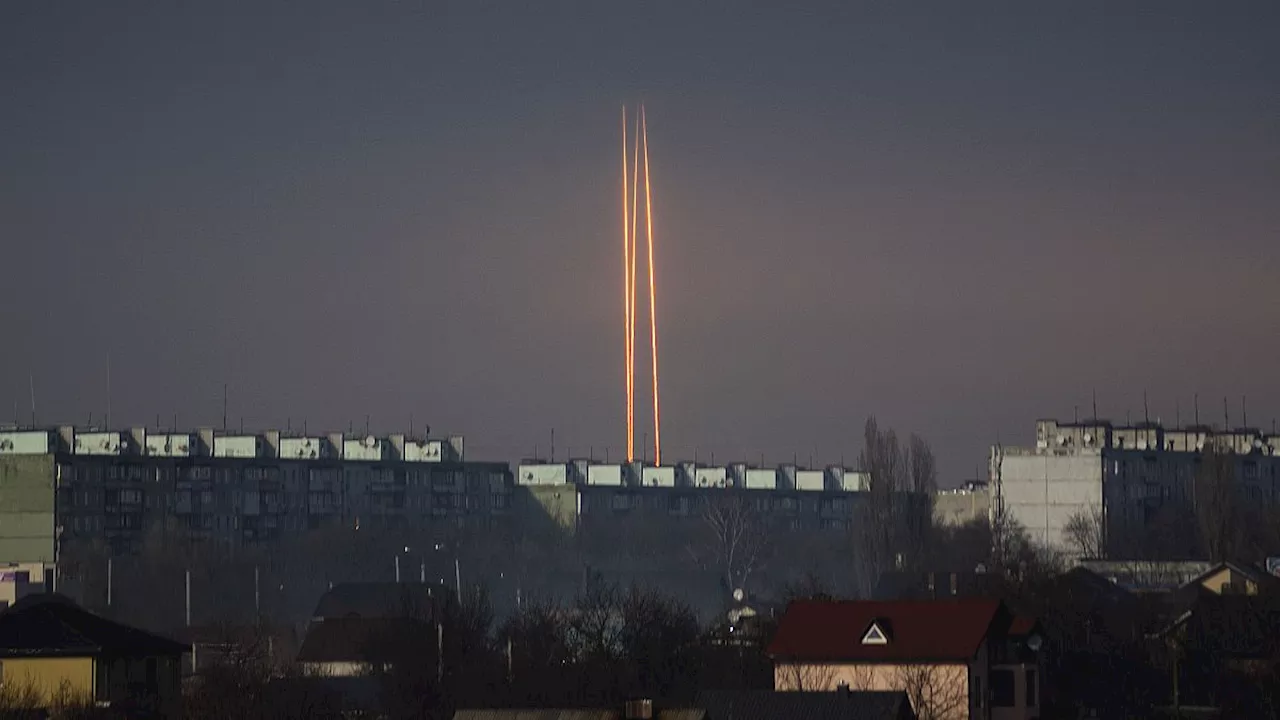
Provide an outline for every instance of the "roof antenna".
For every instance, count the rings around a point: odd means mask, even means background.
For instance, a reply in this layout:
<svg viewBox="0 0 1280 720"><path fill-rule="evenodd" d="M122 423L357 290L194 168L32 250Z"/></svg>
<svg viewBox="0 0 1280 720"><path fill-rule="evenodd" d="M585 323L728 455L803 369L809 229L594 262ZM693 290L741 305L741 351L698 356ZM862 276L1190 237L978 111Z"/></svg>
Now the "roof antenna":
<svg viewBox="0 0 1280 720"><path fill-rule="evenodd" d="M222 426L223 431L225 432L227 428L227 417L228 391L227 384L224 382L223 403Z"/></svg>
<svg viewBox="0 0 1280 720"><path fill-rule="evenodd" d="M414 416L412 412L409 417L409 434L410 438L414 438Z"/></svg>
<svg viewBox="0 0 1280 720"><path fill-rule="evenodd" d="M1249 427L1247 419L1247 397L1242 394L1242 424L1245 429Z"/></svg>
<svg viewBox="0 0 1280 720"><path fill-rule="evenodd" d="M1193 397L1194 407L1194 422L1197 427L1200 425L1199 419L1198 408L1198 393L1195 393Z"/></svg>
<svg viewBox="0 0 1280 720"><path fill-rule="evenodd" d="M1179 429L1181 429L1180 412L1180 399L1175 399L1175 426Z"/></svg>
<svg viewBox="0 0 1280 720"><path fill-rule="evenodd" d="M29 375L30 398L31 418L32 428L35 429L37 424L36 415L36 407L34 381L34 374Z"/></svg>
<svg viewBox="0 0 1280 720"><path fill-rule="evenodd" d="M1098 415L1096 395L1096 388L1092 392L1092 406L1093 420L1096 424L1098 420Z"/></svg>
<svg viewBox="0 0 1280 720"><path fill-rule="evenodd" d="M1229 412L1228 400L1225 395L1223 399L1224 413L1224 432L1230 431Z"/></svg>
<svg viewBox="0 0 1280 720"><path fill-rule="evenodd" d="M1150 424L1149 416L1148 401L1147 392L1148 391L1144 390L1143 398L1144 404L1144 424Z"/></svg>

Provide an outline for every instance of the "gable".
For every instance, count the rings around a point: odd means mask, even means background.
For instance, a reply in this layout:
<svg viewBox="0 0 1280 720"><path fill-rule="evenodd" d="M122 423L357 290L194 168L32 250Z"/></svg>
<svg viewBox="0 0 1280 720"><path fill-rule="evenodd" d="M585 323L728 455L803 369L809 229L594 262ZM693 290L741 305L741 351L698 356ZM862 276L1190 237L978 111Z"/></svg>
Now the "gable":
<svg viewBox="0 0 1280 720"><path fill-rule="evenodd" d="M1258 590L1257 582L1251 574L1240 569L1229 563L1224 563L1197 579L1198 584L1204 589L1215 594L1252 595L1257 594Z"/></svg>

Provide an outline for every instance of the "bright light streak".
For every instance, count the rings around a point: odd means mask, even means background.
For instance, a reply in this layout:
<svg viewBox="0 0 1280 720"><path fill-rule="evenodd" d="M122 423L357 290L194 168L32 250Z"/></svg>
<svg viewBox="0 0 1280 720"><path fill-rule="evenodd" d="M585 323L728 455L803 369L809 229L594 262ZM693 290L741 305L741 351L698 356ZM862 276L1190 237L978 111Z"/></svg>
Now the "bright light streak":
<svg viewBox="0 0 1280 720"><path fill-rule="evenodd" d="M633 396L634 383L633 372L633 338L632 323L633 313L632 306L634 294L630 274L631 257L630 228L630 219L627 204L628 179L626 117L625 104L622 108L622 198L624 242L624 302L625 360L627 455L629 461L633 455L634 419Z"/></svg>
<svg viewBox="0 0 1280 720"><path fill-rule="evenodd" d="M628 263L630 302L628 334L630 338L629 345L628 371L631 377L631 395L628 402L631 407L631 424L634 428L634 378L635 356L635 311L636 301L635 296L637 284L636 279L636 268L638 252L638 191L640 140L640 118L638 114L635 120L635 139L632 186L631 227L631 252ZM628 436L628 462L634 461L634 429Z"/></svg>
<svg viewBox="0 0 1280 720"><path fill-rule="evenodd" d="M647 126L643 105L640 105L640 116L643 135L646 200L646 215L649 280L650 320L652 364L654 438L655 456L655 464L661 465L661 456L658 369L656 318L654 252L650 183L649 160L647 141Z"/></svg>

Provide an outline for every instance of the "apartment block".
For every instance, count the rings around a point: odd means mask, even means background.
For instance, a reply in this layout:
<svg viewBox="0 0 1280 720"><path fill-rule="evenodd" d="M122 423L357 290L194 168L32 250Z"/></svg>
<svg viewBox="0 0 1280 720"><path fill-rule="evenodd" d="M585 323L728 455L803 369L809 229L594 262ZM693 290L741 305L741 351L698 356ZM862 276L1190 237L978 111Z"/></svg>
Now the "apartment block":
<svg viewBox="0 0 1280 720"><path fill-rule="evenodd" d="M1036 421L1036 444L1022 447L993 446L990 461L993 512L1002 511L1025 527L1030 537L1045 546L1070 552L1071 544L1062 532L1074 515L1099 518L1105 546L1112 554L1132 552L1132 540L1142 536L1166 510L1191 510L1202 454L1209 449L1231 454L1234 481L1241 500L1255 508L1280 502L1280 436L1249 427L1225 430L1200 425L1172 428L1149 422L1122 426L1099 420L1068 423L1048 419Z"/></svg>
<svg viewBox="0 0 1280 720"><path fill-rule="evenodd" d="M559 464L533 460L519 464L516 474L516 485L560 525L567 528L592 519L607 519L639 511L664 514L674 518L700 517L704 508L717 497L739 497L758 515L792 529L848 530L856 507L865 497L870 484L867 474L835 466L822 469L809 469L789 464L771 468L752 467L742 462L713 467L690 462L655 467L641 463L601 464L584 458Z"/></svg>
<svg viewBox="0 0 1280 720"><path fill-rule="evenodd" d="M51 430L0 430L0 562L56 562L59 545L74 540L99 541L120 555L138 551L150 530L160 528L228 547L249 546L328 526L399 528L442 518L484 528L510 511L513 480L507 463L467 461L461 436L438 439L392 435L384 437L332 434L289 437L278 432L230 433L205 428L191 432L82 429L67 426Z"/></svg>

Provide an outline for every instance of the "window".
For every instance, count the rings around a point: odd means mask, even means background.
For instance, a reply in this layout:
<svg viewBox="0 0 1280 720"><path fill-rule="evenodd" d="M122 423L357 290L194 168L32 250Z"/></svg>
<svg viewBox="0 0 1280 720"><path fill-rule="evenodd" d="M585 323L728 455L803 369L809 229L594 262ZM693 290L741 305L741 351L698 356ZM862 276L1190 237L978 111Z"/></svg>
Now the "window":
<svg viewBox="0 0 1280 720"><path fill-rule="evenodd" d="M992 669L990 683L993 707L1013 707L1015 703L1015 693L1014 674L1012 669L1005 668L1001 669Z"/></svg>
<svg viewBox="0 0 1280 720"><path fill-rule="evenodd" d="M861 642L865 645L888 645L888 636L878 623L873 622L864 634Z"/></svg>
<svg viewBox="0 0 1280 720"><path fill-rule="evenodd" d="M1037 684L1036 669L1028 668L1025 672L1025 686L1026 705L1029 707L1035 707L1037 704Z"/></svg>

